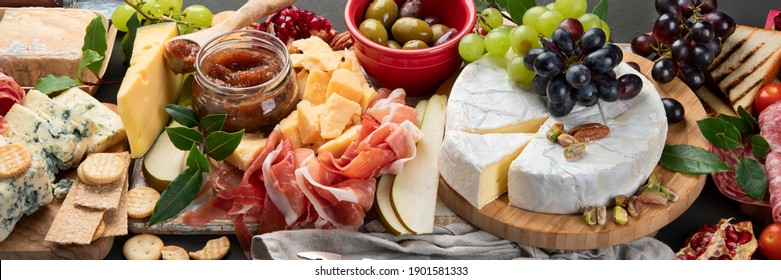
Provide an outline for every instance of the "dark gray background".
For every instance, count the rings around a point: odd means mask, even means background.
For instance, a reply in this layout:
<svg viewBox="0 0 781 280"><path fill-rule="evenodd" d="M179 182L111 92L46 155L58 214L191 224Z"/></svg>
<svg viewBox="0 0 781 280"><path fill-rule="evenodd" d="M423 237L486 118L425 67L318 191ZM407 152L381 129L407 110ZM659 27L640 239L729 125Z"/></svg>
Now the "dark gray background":
<svg viewBox="0 0 781 280"><path fill-rule="evenodd" d="M689 210L670 224L659 231L656 237L667 244L675 251L683 247L685 239L704 224L715 224L720 218L735 217L739 220L749 219L739 214L737 203L726 198L718 192L713 182L709 179L702 193ZM650 31L654 22L658 16L655 10L653 0L611 0L609 4L607 19L615 42L624 43L629 42L635 35ZM763 27L769 9L781 9L781 0L720 0L718 9L730 15L740 24ZM298 0L295 5L301 8L313 11L330 19L336 31L345 31L343 13L346 0ZM179 245L190 251L195 251L201 248L206 241L217 236L160 236L167 245ZM236 10L247 1L235 0L184 0L185 6L191 4L202 4L208 7L215 13L225 10ZM108 81L117 81L122 79L125 69L122 65L120 51L115 51L112 56L110 66L104 78ZM100 99L109 102L115 102L118 85L103 85L96 96ZM119 237L106 259L123 259L122 246L128 237ZM244 259L235 236L230 236L232 246L228 259ZM758 237L763 228L755 224L755 232ZM590 8L595 6L598 0L588 0ZM538 0L538 4L548 4L553 0ZM754 257L762 258L758 251Z"/></svg>

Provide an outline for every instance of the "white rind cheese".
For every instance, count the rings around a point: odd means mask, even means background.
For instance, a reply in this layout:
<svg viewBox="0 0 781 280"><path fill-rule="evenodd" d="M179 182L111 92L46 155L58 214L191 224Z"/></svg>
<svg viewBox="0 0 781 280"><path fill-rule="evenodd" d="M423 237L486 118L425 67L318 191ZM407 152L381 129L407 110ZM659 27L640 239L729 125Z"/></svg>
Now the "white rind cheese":
<svg viewBox="0 0 781 280"><path fill-rule="evenodd" d="M475 207L481 208L507 191L507 174L510 164L521 152L524 147L534 135L522 133L492 134L475 134L458 131L447 131L439 156L438 165L441 176L451 187Z"/></svg>
<svg viewBox="0 0 781 280"><path fill-rule="evenodd" d="M41 207L51 202L52 200L51 182L47 176L48 170L44 160L38 155L34 155L30 167L22 174L14 178L4 179L0 179L0 243L13 231L15 225L23 216L32 214ZM15 143L8 139L4 138L0 135L0 147Z"/></svg>
<svg viewBox="0 0 781 280"><path fill-rule="evenodd" d="M456 130L474 133L507 133L530 132L536 131L539 127L550 115L545 105L536 94L527 92L512 83L507 77L506 70L497 59L487 56L466 66L454 84L447 106L447 114L446 131Z"/></svg>
<svg viewBox="0 0 781 280"><path fill-rule="evenodd" d="M562 122L567 130L578 125L593 122L597 116L599 108L593 107L579 115L569 115L565 118L550 118L541 128L537 135L510 166L508 192L510 205L532 211L557 214L567 214L580 213L586 205L607 205L615 196L632 194L648 178L655 167L662 152L668 130L664 108L658 94L648 80L641 76L644 81L644 88L640 95L633 99L634 106L619 116L606 120L612 132L608 137L586 143L586 154L578 160L568 161L563 156L563 146L548 141L545 137L545 132L553 123ZM615 106L626 106L621 103L607 103L602 109L621 111Z"/></svg>

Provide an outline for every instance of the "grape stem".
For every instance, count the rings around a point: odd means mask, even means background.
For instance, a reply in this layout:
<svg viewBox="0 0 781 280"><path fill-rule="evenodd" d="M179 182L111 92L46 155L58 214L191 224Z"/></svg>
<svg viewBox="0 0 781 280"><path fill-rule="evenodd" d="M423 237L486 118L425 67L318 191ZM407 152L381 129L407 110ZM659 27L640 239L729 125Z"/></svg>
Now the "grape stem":
<svg viewBox="0 0 781 280"><path fill-rule="evenodd" d="M155 18L148 15L143 12L140 7L146 2L142 1L128 0L123 1L138 12L137 13L141 15L148 20L152 21L169 22L173 22L185 25L189 27L193 27L198 28L192 23L191 23L175 19L165 15L163 15L159 18Z"/></svg>

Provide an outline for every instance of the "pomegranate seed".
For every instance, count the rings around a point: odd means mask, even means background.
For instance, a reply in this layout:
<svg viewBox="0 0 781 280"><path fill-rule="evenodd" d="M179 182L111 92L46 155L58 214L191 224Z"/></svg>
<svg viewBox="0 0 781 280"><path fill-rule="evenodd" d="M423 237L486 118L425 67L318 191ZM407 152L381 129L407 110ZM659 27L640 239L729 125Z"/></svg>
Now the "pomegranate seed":
<svg viewBox="0 0 781 280"><path fill-rule="evenodd" d="M705 252L705 248L701 247L699 247L695 249L696 255L701 255Z"/></svg>
<svg viewBox="0 0 781 280"><path fill-rule="evenodd" d="M737 247L737 243L733 241L727 241L725 245L727 249L732 250L736 249Z"/></svg>
<svg viewBox="0 0 781 280"><path fill-rule="evenodd" d="M728 255L722 255L717 259L722 260L731 260L732 258Z"/></svg>
<svg viewBox="0 0 781 280"><path fill-rule="evenodd" d="M711 258L710 256L708 260L717 260L720 258L713 256Z"/></svg>
<svg viewBox="0 0 781 280"><path fill-rule="evenodd" d="M740 244L745 244L749 242L752 238L752 234L746 231L742 231L744 232L740 232L738 242Z"/></svg>
<svg viewBox="0 0 781 280"><path fill-rule="evenodd" d="M703 247L707 247L708 243L709 245L712 239L712 236L708 235L704 237L703 237L701 241L701 246Z"/></svg>
<svg viewBox="0 0 781 280"><path fill-rule="evenodd" d="M690 252L688 252L685 254L685 258L688 260L695 260L697 257L694 253Z"/></svg>
<svg viewBox="0 0 781 280"><path fill-rule="evenodd" d="M731 256L735 256L736 254L736 250L732 249L734 250L729 250L729 255Z"/></svg>

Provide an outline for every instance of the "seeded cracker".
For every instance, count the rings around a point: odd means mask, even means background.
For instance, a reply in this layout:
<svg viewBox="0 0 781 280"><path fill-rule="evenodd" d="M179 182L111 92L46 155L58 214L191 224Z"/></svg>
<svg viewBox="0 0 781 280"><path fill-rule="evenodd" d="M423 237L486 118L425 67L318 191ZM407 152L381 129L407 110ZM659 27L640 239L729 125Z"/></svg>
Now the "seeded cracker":
<svg viewBox="0 0 781 280"><path fill-rule="evenodd" d="M162 259L165 260L188 260L190 259L187 251L181 247L177 246L166 246L161 249Z"/></svg>
<svg viewBox="0 0 781 280"><path fill-rule="evenodd" d="M69 244L86 245L91 243L94 234L104 216L104 210L98 210L82 207L75 204L75 197L78 195L79 189L74 187L67 196L60 208L45 238L46 241L62 244Z"/></svg>
<svg viewBox="0 0 781 280"><path fill-rule="evenodd" d="M112 210L106 211L104 219L106 223L106 230L103 235L104 237L117 236L123 236L128 234L127 204L128 184L126 179L121 187L122 191L119 205L117 210ZM130 158L130 154L126 152L121 154L129 164Z"/></svg>
<svg viewBox="0 0 781 280"><path fill-rule="evenodd" d="M121 156L113 153L99 153L88 156L79 166L78 171L79 179L89 185L97 185L108 184L117 180L127 173L127 165Z"/></svg>
<svg viewBox="0 0 781 280"><path fill-rule="evenodd" d="M230 249L230 240L225 236L215 239L209 240L203 249L196 252L190 252L189 255L191 259L198 260L220 260L226 256Z"/></svg>
<svg viewBox="0 0 781 280"><path fill-rule="evenodd" d="M25 147L15 144L0 146L0 179L5 179L19 176L27 170L31 164L31 155Z"/></svg>
<svg viewBox="0 0 781 280"><path fill-rule="evenodd" d="M155 189L144 186L138 186L129 191L127 199L128 211L128 217L138 219L146 218L151 216L160 197L160 195Z"/></svg>

